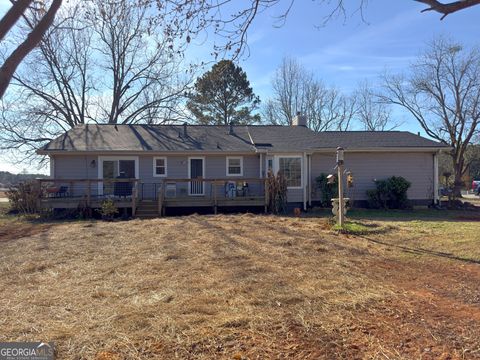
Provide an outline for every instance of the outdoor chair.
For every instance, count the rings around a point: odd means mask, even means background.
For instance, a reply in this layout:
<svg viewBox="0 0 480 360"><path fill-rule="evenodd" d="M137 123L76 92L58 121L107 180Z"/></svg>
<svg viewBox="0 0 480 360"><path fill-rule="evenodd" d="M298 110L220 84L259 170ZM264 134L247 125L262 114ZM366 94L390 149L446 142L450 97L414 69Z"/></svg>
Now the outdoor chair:
<svg viewBox="0 0 480 360"><path fill-rule="evenodd" d="M123 197L131 196L132 194L132 183L128 182L116 182L114 185L114 196Z"/></svg>

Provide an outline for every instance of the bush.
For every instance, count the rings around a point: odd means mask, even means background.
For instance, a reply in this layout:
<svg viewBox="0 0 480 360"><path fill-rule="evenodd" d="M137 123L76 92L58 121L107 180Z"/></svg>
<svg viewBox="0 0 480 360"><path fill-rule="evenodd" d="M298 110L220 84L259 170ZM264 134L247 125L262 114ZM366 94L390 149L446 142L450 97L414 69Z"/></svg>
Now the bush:
<svg viewBox="0 0 480 360"><path fill-rule="evenodd" d="M375 180L376 188L377 189L369 190L367 192L369 207L380 209L404 209L410 207L410 203L408 199L407 192L411 185L411 183L402 177L396 177L394 176L384 180Z"/></svg>
<svg viewBox="0 0 480 360"><path fill-rule="evenodd" d="M11 211L17 212L25 214L33 214L38 212L37 203L42 194L42 188L37 181L29 181L27 182L21 183L14 187L10 187L6 194L10 204Z"/></svg>
<svg viewBox="0 0 480 360"><path fill-rule="evenodd" d="M268 207L270 211L275 214L282 214L286 213L287 209L287 186L285 177L279 172L276 177L270 170L267 177L268 195Z"/></svg>
<svg viewBox="0 0 480 360"><path fill-rule="evenodd" d="M322 207L330 207L332 206L331 202L332 198L338 197L338 180L335 176L335 180L332 184L328 184L327 175L323 173L315 179L317 187L320 191L321 195L320 199Z"/></svg>
<svg viewBox="0 0 480 360"><path fill-rule="evenodd" d="M108 221L112 221L115 215L118 214L118 209L112 199L106 199L108 200L103 201L101 205L101 208L97 211L102 215L102 219Z"/></svg>

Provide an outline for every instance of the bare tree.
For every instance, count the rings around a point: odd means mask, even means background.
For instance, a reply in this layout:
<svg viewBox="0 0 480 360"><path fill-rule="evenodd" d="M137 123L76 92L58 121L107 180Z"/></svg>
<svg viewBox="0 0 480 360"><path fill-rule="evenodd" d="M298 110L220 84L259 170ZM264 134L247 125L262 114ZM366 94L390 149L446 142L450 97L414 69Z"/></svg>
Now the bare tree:
<svg viewBox="0 0 480 360"><path fill-rule="evenodd" d="M106 73L111 75L105 77L103 83L111 92L104 101L99 103L100 113L97 119L106 119L109 124L148 122L153 121L149 117L154 109L158 111L171 105L171 101L183 95L186 89L186 83L179 87L179 75L182 71L178 65L174 49L169 42L162 37L157 35L162 29L152 16L148 14L148 8L141 2L109 1L95 0L95 12L88 16L92 22L92 26L99 39L98 49L103 58L99 65Z"/></svg>
<svg viewBox="0 0 480 360"><path fill-rule="evenodd" d="M397 122L393 122L391 118L391 110L389 104L382 102L378 95L372 89L368 82L366 81L360 83L358 89L355 91L354 96L356 100L356 112L355 117L358 123L362 126L363 130L370 131L389 131L397 128L400 124Z"/></svg>
<svg viewBox="0 0 480 360"><path fill-rule="evenodd" d="M174 0L124 0L130 4L135 3L151 10L155 7L156 17L165 23L165 34L169 40L172 47L175 42L181 41L185 44L189 44L193 38L208 31L212 31L216 36L221 38L220 42L215 42L213 53L217 58L219 54L231 53L234 59L242 54L244 50L248 49L247 40L248 30L256 17L265 10L272 7L277 7L281 9L277 17L277 22L281 25L286 19L296 0L252 0L239 7L233 0L206 0L196 1ZM0 99L8 86L14 71L23 60L40 42L53 22L56 13L62 4L62 0L51 0L50 8L27 37L13 52L0 69ZM413 0L429 6L421 12L434 11L442 14L441 20L453 13L480 4L480 0L469 0L442 2L435 0ZM329 8L323 20L324 24L334 17L341 16L346 17L348 13L360 13L362 18L364 9L367 5L368 0L359 0L352 6L348 7L345 0L328 1L324 0L316 0ZM29 0L10 0L13 5L0 21L0 41L6 34L22 16L33 1ZM44 4L43 0L37 3Z"/></svg>
<svg viewBox="0 0 480 360"><path fill-rule="evenodd" d="M466 172L469 165L465 155L468 147L479 133L480 127L480 51L476 49L465 49L461 44L442 38L435 40L430 44L425 52L411 68L409 76L385 76L385 82L386 94L381 98L385 102L399 106L408 111L418 122L429 136L450 146L453 163L456 194L460 195L462 177Z"/></svg>
<svg viewBox="0 0 480 360"><path fill-rule="evenodd" d="M14 91L4 101L4 109L0 123L0 140L3 149L22 149L24 154L29 155L47 141L77 125L92 122L117 124L134 123L156 123L168 120L176 116L178 103L183 97L190 75L182 75L181 65L177 55L163 44L161 32L146 14L144 8L122 1L105 3L98 1L96 8L86 7L81 3L76 6L63 8L56 22L38 48L29 56L16 73L12 84ZM26 21L29 26L32 22L27 15Z"/></svg>
<svg viewBox="0 0 480 360"><path fill-rule="evenodd" d="M328 88L320 81L315 79L313 74L307 70L293 58L284 58L272 81L273 97L267 101L263 109L263 118L268 123L276 124L291 125L293 119L298 111L307 117L308 127L315 131L336 130L344 130L348 129L355 113L355 102L353 98L344 95L335 88Z"/></svg>

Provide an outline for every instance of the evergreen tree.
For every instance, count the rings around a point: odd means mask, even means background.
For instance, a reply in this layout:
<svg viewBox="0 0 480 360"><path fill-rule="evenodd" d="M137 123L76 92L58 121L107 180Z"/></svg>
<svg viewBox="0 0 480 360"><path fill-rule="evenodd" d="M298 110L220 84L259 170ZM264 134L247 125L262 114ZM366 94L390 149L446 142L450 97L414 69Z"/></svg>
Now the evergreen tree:
<svg viewBox="0 0 480 360"><path fill-rule="evenodd" d="M195 117L198 123L205 124L226 125L231 123L238 124L250 124L260 121L260 115L251 113L258 107L260 101L259 97L254 94L246 75L240 66L236 66L231 60L222 60L213 66L211 70L205 73L202 77L198 78L195 84L194 91L190 96L187 106Z"/></svg>

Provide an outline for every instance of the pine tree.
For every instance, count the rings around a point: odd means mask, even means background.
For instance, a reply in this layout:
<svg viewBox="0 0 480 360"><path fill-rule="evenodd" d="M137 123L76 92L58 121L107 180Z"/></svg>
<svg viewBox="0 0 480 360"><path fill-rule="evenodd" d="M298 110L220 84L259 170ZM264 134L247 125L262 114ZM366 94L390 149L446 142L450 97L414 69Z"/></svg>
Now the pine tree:
<svg viewBox="0 0 480 360"><path fill-rule="evenodd" d="M246 75L240 66L236 66L231 60L222 60L213 66L211 70L207 72L196 81L193 94L191 94L187 106L196 119L198 123L204 124L227 125L231 123L238 124L250 124L260 121L260 115L251 113L258 107L260 101L259 97L254 94Z"/></svg>

